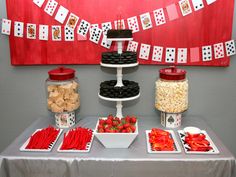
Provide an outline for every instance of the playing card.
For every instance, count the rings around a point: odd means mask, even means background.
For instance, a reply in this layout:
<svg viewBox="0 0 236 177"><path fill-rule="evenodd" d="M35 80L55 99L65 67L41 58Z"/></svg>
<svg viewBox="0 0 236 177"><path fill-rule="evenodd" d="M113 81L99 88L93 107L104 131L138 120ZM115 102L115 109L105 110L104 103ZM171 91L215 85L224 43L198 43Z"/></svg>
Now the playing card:
<svg viewBox="0 0 236 177"><path fill-rule="evenodd" d="M89 40L97 44L98 44L99 41L102 33L102 29L95 27L94 26L91 30L90 40L89 38Z"/></svg>
<svg viewBox="0 0 236 177"><path fill-rule="evenodd" d="M127 19L128 22L128 26L131 31L132 29L133 34L134 33L139 31L139 27L137 17L135 16Z"/></svg>
<svg viewBox="0 0 236 177"><path fill-rule="evenodd" d="M154 46L153 49L152 60L155 61L161 62L162 60L163 51L163 47L159 46Z"/></svg>
<svg viewBox="0 0 236 177"><path fill-rule="evenodd" d="M69 28L75 29L76 26L78 22L79 18L79 17L72 13L71 12L67 21L66 26L71 27Z"/></svg>
<svg viewBox="0 0 236 177"><path fill-rule="evenodd" d="M91 24L89 29L90 35L91 37L91 32L92 28L97 27L95 28L99 28L99 25L97 24Z"/></svg>
<svg viewBox="0 0 236 177"><path fill-rule="evenodd" d="M209 5L215 2L217 0L206 0L207 4Z"/></svg>
<svg viewBox="0 0 236 177"><path fill-rule="evenodd" d="M39 25L39 40L48 40L48 25Z"/></svg>
<svg viewBox="0 0 236 177"><path fill-rule="evenodd" d="M33 1L38 7L42 7L43 4L45 0L33 0Z"/></svg>
<svg viewBox="0 0 236 177"><path fill-rule="evenodd" d="M81 21L77 30L77 34L83 36L81 37L86 37L87 34L90 27L90 23L84 20L81 20Z"/></svg>
<svg viewBox="0 0 236 177"><path fill-rule="evenodd" d="M227 56L231 56L236 54L235 43L235 41L233 40L232 40L225 42L225 44L226 52Z"/></svg>
<svg viewBox="0 0 236 177"><path fill-rule="evenodd" d="M74 41L74 29L71 28L67 26L66 27L65 25L64 30L65 41Z"/></svg>
<svg viewBox="0 0 236 177"><path fill-rule="evenodd" d="M199 47L193 47L195 48L190 48L190 61L193 62L199 62L200 60L199 51Z"/></svg>
<svg viewBox="0 0 236 177"><path fill-rule="evenodd" d="M6 19L2 19L2 28L1 33L3 34L10 35L11 29L11 20Z"/></svg>
<svg viewBox="0 0 236 177"><path fill-rule="evenodd" d="M203 8L204 8L203 0L192 0L192 3L195 11L197 11Z"/></svg>
<svg viewBox="0 0 236 177"><path fill-rule="evenodd" d="M62 24L63 24L68 14L69 10L62 6L60 6L55 17L55 21L56 20Z"/></svg>
<svg viewBox="0 0 236 177"><path fill-rule="evenodd" d="M136 52L137 52L138 46L138 42L132 41L130 41L128 42L127 51Z"/></svg>
<svg viewBox="0 0 236 177"><path fill-rule="evenodd" d="M107 34L107 31L110 29L112 29L112 25L111 22L105 22L107 23L102 23L102 30L104 34Z"/></svg>
<svg viewBox="0 0 236 177"><path fill-rule="evenodd" d="M104 48L110 49L112 43L113 42L109 40L109 42L107 39L107 35L105 34L103 34L102 43L101 41L101 46L106 47Z"/></svg>
<svg viewBox="0 0 236 177"><path fill-rule="evenodd" d="M45 12L51 16L52 16L55 11L56 8L58 4L59 3L54 0L48 0L48 1L44 10Z"/></svg>
<svg viewBox="0 0 236 177"><path fill-rule="evenodd" d="M36 24L27 23L27 38L30 39L36 39Z"/></svg>
<svg viewBox="0 0 236 177"><path fill-rule="evenodd" d="M61 34L61 26L52 26L52 40L55 41L61 41L61 37L62 39Z"/></svg>
<svg viewBox="0 0 236 177"><path fill-rule="evenodd" d="M165 61L167 63L174 63L175 61L175 48L166 48L166 52Z"/></svg>
<svg viewBox="0 0 236 177"><path fill-rule="evenodd" d="M178 48L177 63L187 63L187 48Z"/></svg>
<svg viewBox="0 0 236 177"><path fill-rule="evenodd" d="M151 47L151 45L145 44L141 44L140 49L139 58L142 59L148 60Z"/></svg>
<svg viewBox="0 0 236 177"><path fill-rule="evenodd" d="M119 20L117 21L118 20L114 21L115 29L125 29L125 24L124 19Z"/></svg>
<svg viewBox="0 0 236 177"><path fill-rule="evenodd" d="M143 30L149 29L152 28L152 24L151 19L149 11L148 13L143 13L145 14L140 15L140 18Z"/></svg>
<svg viewBox="0 0 236 177"><path fill-rule="evenodd" d="M15 21L14 24L14 36L19 37L23 37L24 27L24 23L22 22Z"/></svg>
<svg viewBox="0 0 236 177"><path fill-rule="evenodd" d="M166 21L163 8L159 8L161 9L154 10L153 12L156 25L157 26L161 25L166 23Z"/></svg>
<svg viewBox="0 0 236 177"><path fill-rule="evenodd" d="M183 16L185 16L193 12L192 11L189 1L190 0L180 0L179 3L180 8Z"/></svg>
<svg viewBox="0 0 236 177"><path fill-rule="evenodd" d="M223 43L217 43L219 44L214 44L214 55L215 59L224 58L224 47Z"/></svg>
<svg viewBox="0 0 236 177"><path fill-rule="evenodd" d="M176 6L175 4L172 4L166 7L166 8L168 15L170 21L177 19L179 17Z"/></svg>
<svg viewBox="0 0 236 177"><path fill-rule="evenodd" d="M205 61L211 61L212 59L212 48L209 44L209 46L203 46L202 49L202 60Z"/></svg>

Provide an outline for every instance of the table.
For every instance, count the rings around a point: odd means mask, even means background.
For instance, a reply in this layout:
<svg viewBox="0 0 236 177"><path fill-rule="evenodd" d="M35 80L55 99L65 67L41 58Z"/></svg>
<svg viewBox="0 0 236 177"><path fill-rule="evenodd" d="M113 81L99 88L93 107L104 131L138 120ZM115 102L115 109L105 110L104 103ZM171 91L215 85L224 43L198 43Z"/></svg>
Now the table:
<svg viewBox="0 0 236 177"><path fill-rule="evenodd" d="M231 177L235 176L235 159L231 152L227 149L215 134L206 124L204 120L196 116L190 116L184 117L182 126L180 129L186 126L195 126L206 130L220 151L220 154L214 155L188 155L184 153L182 146L181 147L182 152L179 154L148 154L146 147L145 130L150 129L153 127L163 127L159 124L160 120L158 117L139 116L139 134L138 136L129 149L105 149L95 137L90 153L58 153L57 149L63 137L61 136L53 149L51 153L20 152L19 149L21 146L34 131L38 128L44 128L50 124L54 124L54 120L50 118L44 117L40 118L29 127L11 144L0 155L0 176L5 177L90 177L162 177ZM97 121L97 117L85 117L78 122L77 125L94 129ZM179 137L177 137L179 144L181 145ZM174 129L175 133L176 133L177 129Z"/></svg>

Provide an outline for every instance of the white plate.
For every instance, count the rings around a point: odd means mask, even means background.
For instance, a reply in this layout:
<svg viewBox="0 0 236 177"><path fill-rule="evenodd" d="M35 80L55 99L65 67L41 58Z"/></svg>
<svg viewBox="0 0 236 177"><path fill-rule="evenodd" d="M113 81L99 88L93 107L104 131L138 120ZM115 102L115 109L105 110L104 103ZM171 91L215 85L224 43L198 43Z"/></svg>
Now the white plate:
<svg viewBox="0 0 236 177"><path fill-rule="evenodd" d="M185 135L186 137L184 130L178 130L178 133L181 140L181 142L183 146L184 150L186 154L219 154L219 150L218 149L213 142L205 130L201 130L201 133L205 135L206 137L206 141L207 139L210 143L210 145L213 149L209 151L188 151L188 150L190 147L186 144L185 143Z"/></svg>
<svg viewBox="0 0 236 177"><path fill-rule="evenodd" d="M70 152L71 153L78 152L76 153L83 152L85 153L90 152L91 147L93 142L94 136L94 131L93 129L92 138L91 136L91 141L88 143L87 144L86 150L62 150L60 149L62 145L63 142L62 141L57 150L59 152ZM67 135L69 131L65 134Z"/></svg>
<svg viewBox="0 0 236 177"><path fill-rule="evenodd" d="M174 145L176 150L174 151L153 151L151 148L151 146L149 142L149 138L148 134L152 131L150 130L146 130L146 139L147 149L148 153L173 153L171 154L176 153L181 153L181 150L176 138L176 137L173 130L164 130L167 131L170 133L171 137L174 141Z"/></svg>
<svg viewBox="0 0 236 177"><path fill-rule="evenodd" d="M26 149L26 147L28 144L30 140L30 136L25 143L21 146L20 151L27 152L50 152L53 148L63 130L62 129L58 129L60 130L54 142L50 145L49 144L49 148L47 149ZM37 129L32 135L41 130L43 129Z"/></svg>
<svg viewBox="0 0 236 177"><path fill-rule="evenodd" d="M199 128L195 127L186 127L183 129L186 134L187 132L191 134L200 134L201 132L201 130Z"/></svg>

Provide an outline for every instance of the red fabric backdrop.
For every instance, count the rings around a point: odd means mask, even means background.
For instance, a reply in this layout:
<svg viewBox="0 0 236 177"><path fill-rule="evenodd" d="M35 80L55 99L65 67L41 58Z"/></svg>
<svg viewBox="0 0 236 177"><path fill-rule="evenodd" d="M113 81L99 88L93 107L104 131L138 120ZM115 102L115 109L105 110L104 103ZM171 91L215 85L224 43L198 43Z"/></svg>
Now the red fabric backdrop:
<svg viewBox="0 0 236 177"><path fill-rule="evenodd" d="M140 43L155 45L159 45L165 47L188 48L214 44L214 43L223 42L231 39L234 4L234 0L218 0L214 3L208 6L204 0L205 8L195 12L192 7L193 13L183 17L178 7L178 11L180 18L173 21L167 21L167 23L161 26L155 26L155 23L151 12L153 28L143 31L139 19L140 32L134 34L134 40ZM54 19L60 4L62 5L80 17L80 20L84 19L92 23L100 23L117 20L117 14L122 14L122 17L126 19L133 16L138 16L143 13L152 11L159 8L165 7L173 3L177 5L178 1L174 0L98 0L58 0L59 4L52 18L47 14L43 10L47 2L40 8L33 3L33 0L6 0L7 4L7 9L8 19L30 23L52 25L62 25ZM10 41L11 61L12 65L27 65L50 64L99 64L101 57L101 53L107 50L99 45L97 45L88 40L86 41L79 41L67 42L63 41L59 42L55 42L51 40L51 34L49 28L49 41L31 40L25 38L17 38L12 35L10 37ZM190 63L189 59L187 65L223 66L229 66L229 57L222 59L214 59L208 62L201 61L196 63ZM152 61L151 59L152 49L148 60L139 60L141 64L165 64ZM26 32L26 24L24 28ZM165 10L166 18L167 14ZM38 25L37 32L38 34Z"/></svg>

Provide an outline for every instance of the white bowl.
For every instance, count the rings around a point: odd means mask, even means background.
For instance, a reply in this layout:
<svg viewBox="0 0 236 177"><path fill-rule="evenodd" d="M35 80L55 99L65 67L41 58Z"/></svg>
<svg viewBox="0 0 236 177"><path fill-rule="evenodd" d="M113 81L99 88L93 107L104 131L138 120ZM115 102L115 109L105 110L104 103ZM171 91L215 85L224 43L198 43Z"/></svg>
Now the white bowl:
<svg viewBox="0 0 236 177"><path fill-rule="evenodd" d="M128 148L135 139L137 137L138 133L138 125L136 121L135 127L136 125L136 129L134 133L99 133L97 132L99 123L99 120L98 120L94 134L99 141L105 146L103 147L110 148ZM105 118L99 118L102 119L107 119Z"/></svg>
<svg viewBox="0 0 236 177"><path fill-rule="evenodd" d="M200 134L201 132L201 130L199 128L195 127L186 127L183 129L186 134L187 132L191 134Z"/></svg>

